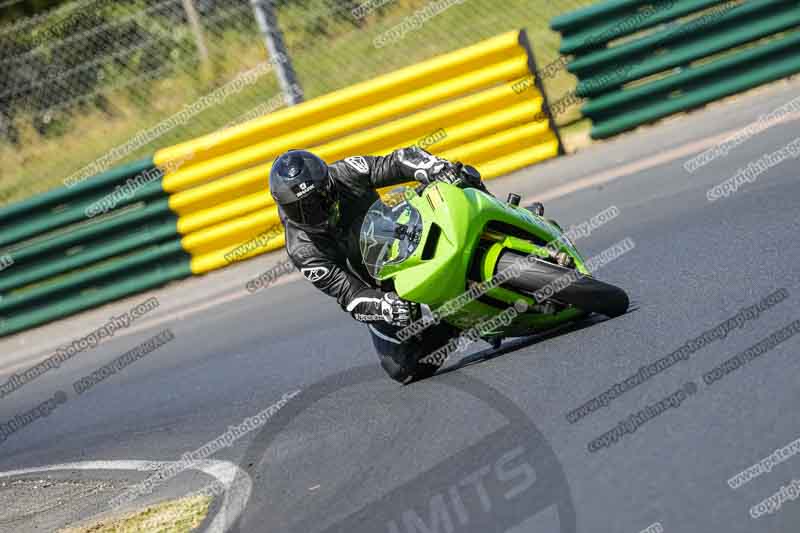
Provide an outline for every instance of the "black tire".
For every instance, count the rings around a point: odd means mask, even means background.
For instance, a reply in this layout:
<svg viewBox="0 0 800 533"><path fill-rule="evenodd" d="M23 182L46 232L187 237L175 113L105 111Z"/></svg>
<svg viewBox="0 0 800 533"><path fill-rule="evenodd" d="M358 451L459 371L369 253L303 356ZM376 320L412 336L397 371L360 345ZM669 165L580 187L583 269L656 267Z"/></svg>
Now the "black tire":
<svg viewBox="0 0 800 533"><path fill-rule="evenodd" d="M613 285L598 280L590 276L580 275L580 277L564 288L554 293L551 299L575 306L585 311L602 314L612 318L625 314L629 305L629 299L624 290ZM520 265L521 275L506 282L508 287L531 293L547 286L562 277L576 271L540 259L528 260L524 254L510 250L504 250L498 259L497 272L502 271L515 265Z"/></svg>
<svg viewBox="0 0 800 533"><path fill-rule="evenodd" d="M409 358L402 362L398 362L391 356L379 354L381 366L392 379L403 384L407 384L433 376L440 367L435 365L409 361Z"/></svg>

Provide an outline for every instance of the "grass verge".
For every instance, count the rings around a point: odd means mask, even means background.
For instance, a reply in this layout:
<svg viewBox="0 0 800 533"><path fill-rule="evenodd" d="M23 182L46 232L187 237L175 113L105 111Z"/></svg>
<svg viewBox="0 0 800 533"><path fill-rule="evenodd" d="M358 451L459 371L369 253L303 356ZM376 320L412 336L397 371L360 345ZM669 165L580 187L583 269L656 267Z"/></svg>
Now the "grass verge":
<svg viewBox="0 0 800 533"><path fill-rule="evenodd" d="M205 518L208 512L211 498L204 495L194 495L157 504L119 518L110 518L85 526L63 528L57 533L188 533L199 526Z"/></svg>

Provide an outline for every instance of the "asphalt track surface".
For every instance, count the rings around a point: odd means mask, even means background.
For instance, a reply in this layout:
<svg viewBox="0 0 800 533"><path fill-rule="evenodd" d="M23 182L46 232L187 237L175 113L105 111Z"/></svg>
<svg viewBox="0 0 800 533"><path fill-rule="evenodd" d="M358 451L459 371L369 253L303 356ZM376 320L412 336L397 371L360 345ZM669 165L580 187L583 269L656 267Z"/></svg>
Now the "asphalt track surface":
<svg viewBox="0 0 800 533"><path fill-rule="evenodd" d="M243 532L527 532L638 533L648 527L668 532L795 533L800 523L800 501L786 500L776 512L753 519L749 509L800 476L800 457L792 457L734 491L726 480L800 436L800 337L791 338L709 386L703 374L800 317L800 167L794 158L772 168L731 196L709 204L705 192L764 154L781 148L800 135L797 120L773 127L690 175L682 166L687 157L661 157L666 151L743 126L800 94L797 84L778 87L593 147L577 155L489 183L498 196L512 190L533 198L548 180L563 185L579 177L611 176L546 203L547 214L567 225L576 224L613 205L621 215L577 244L589 257L628 237L636 248L597 272L598 277L627 289L633 303L630 313L614 320L592 319L553 334L508 342L496 353L479 346L431 379L404 388L383 376L366 330L305 282L292 281L110 340L34 380L1 401L0 419L5 421L64 390L67 399L50 414L9 436L0 446L0 502L16 480L81 481L104 489L58 496L37 492L38 507L7 512L0 521L0 532L48 531L71 520L106 510L109 496L146 476L144 461L175 461L291 393L295 394L262 426L208 458L228 474L229 498L217 498L205 526ZM568 412L780 288L790 297L574 423L567 421ZM79 396L72 383L166 328L175 333L172 341ZM681 390L694 393L605 448L590 452L588 444L634 413ZM168 481L138 503L180 495L207 485L213 477L191 469ZM40 342L45 329L24 336L26 344ZM1 472L33 469L10 478Z"/></svg>

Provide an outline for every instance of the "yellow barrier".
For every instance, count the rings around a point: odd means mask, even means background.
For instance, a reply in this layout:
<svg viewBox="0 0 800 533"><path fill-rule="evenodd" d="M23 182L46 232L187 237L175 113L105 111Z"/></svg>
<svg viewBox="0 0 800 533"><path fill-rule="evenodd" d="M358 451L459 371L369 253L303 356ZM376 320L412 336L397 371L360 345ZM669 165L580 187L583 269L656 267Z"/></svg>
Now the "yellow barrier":
<svg viewBox="0 0 800 533"><path fill-rule="evenodd" d="M525 57L502 64L500 70L488 70L469 73L435 85L343 115L338 115L304 129L296 129L279 137L271 137L256 144L203 161L192 160L192 164L182 166L179 170L164 177L163 186L166 192L171 193L201 184L221 176L250 167L258 162L268 161L284 151L301 146L314 146L343 136L350 132L360 130L432 105L450 100L464 94L504 80L523 77L527 72ZM158 152L155 159L157 165L168 165L170 161L161 161Z"/></svg>
<svg viewBox="0 0 800 533"><path fill-rule="evenodd" d="M474 165L488 179L563 153L562 145L550 119L536 120L548 106L537 84L519 94L512 89L512 83L535 72L535 63L524 31L514 31L262 117L222 132L218 132L156 152L155 163L163 168L173 161L191 161L164 177L164 189L170 193L170 208L179 215L178 230L183 236L183 246L192 256L192 271L197 274L224 267L232 261L231 251L239 247L238 261L284 246L276 227L279 223L274 202L267 189L272 160L287 149L305 147L329 162L357 154L382 155L401 147L417 144L440 156ZM269 231L270 239L262 238Z"/></svg>
<svg viewBox="0 0 800 533"><path fill-rule="evenodd" d="M184 159L193 152L195 161L202 161L213 156L227 154L236 149L252 145L268 137L289 132L296 128L310 126L332 116L332 109L341 114L360 110L375 103L391 99L398 94L446 80L460 73L477 70L486 65L518 55L520 32L510 32L477 44L394 72L323 96L288 109L284 109L241 125L220 134L212 134L162 150L156 156L156 164Z"/></svg>

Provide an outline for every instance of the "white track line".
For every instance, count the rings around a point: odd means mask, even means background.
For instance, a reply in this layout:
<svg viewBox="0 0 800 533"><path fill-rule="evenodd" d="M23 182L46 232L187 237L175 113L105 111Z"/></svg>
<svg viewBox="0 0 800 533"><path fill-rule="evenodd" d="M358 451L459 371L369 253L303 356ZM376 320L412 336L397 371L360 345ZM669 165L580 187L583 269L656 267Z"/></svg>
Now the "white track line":
<svg viewBox="0 0 800 533"><path fill-rule="evenodd" d="M727 131L714 137L692 142L638 161L636 161L589 176L577 179L525 199L521 204L526 205L533 202L543 202L553 200L581 190L600 185L674 161L680 158L701 152L713 146L730 138L744 129L748 125ZM779 125L800 119L800 114L796 113L788 115L771 123L770 128Z"/></svg>

